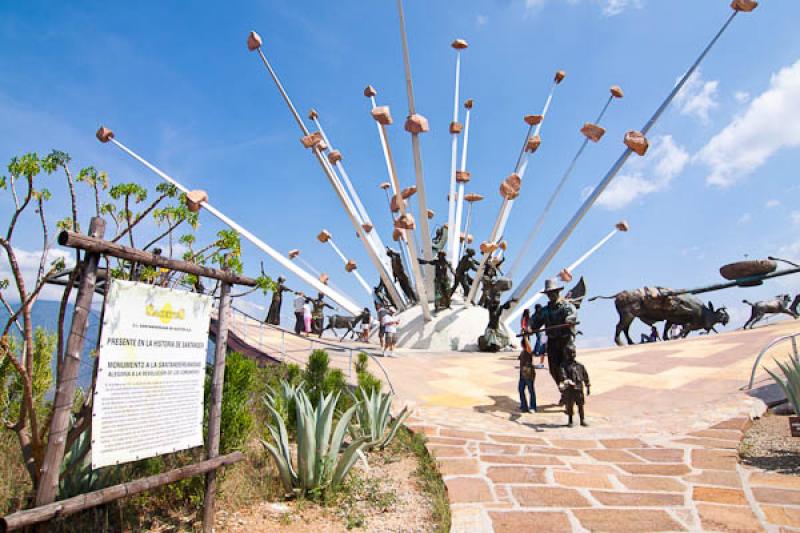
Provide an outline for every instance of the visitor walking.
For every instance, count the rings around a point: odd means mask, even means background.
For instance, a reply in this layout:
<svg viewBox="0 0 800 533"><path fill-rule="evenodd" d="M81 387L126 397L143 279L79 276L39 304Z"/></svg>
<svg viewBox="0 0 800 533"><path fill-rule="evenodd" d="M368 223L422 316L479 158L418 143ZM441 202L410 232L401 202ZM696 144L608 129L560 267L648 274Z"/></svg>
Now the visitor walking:
<svg viewBox="0 0 800 533"><path fill-rule="evenodd" d="M520 412L525 413L532 412L536 412L537 408L536 398L534 386L535 376L535 370L533 364L533 360L534 352L527 337L522 337L522 349L519 358L519 365L520 371L519 376L518 389L520 400ZM530 401L526 396L526 388L530 397Z"/></svg>
<svg viewBox="0 0 800 533"><path fill-rule="evenodd" d="M391 306L387 311L388 311L384 316L381 323L384 328L384 337L383 356L394 357L393 351L397 338L397 328L399 322L394 315L394 310Z"/></svg>
<svg viewBox="0 0 800 533"><path fill-rule="evenodd" d="M383 318L389 314L389 306L377 305L376 306L377 319L379 323L379 331L378 335L381 348L384 348L385 344L385 328Z"/></svg>
<svg viewBox="0 0 800 533"><path fill-rule="evenodd" d="M295 297L293 301L293 307L294 313L296 320L294 330L295 334L300 335L304 330L304 312L305 296L303 292L297 292Z"/></svg>
<svg viewBox="0 0 800 533"><path fill-rule="evenodd" d="M368 342L371 323L372 321L371 313L367 307L365 307L362 312L360 317L361 321L361 327L360 338L361 342Z"/></svg>

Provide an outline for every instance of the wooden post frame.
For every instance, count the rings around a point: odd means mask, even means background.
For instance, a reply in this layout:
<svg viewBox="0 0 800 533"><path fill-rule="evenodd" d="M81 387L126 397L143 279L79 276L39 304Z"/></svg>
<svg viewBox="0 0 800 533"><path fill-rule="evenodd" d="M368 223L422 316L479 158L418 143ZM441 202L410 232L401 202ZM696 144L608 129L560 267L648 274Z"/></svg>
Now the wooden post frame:
<svg viewBox="0 0 800 533"><path fill-rule="evenodd" d="M216 483L216 468L243 460L241 451L219 457L222 398L231 307L231 289L233 285L257 286L255 279L185 261L172 259L104 240L106 222L98 216L91 219L89 236L66 230L59 234L58 241L61 245L85 251L84 261L77 267L81 269L80 281L60 379L57 385L44 463L36 496L36 507L17 512L0 519L0 532L13 530L33 525L71 514L196 475L206 474L203 517L203 528L207 533L213 530ZM208 419L207 460L180 468L95 491L61 501L56 501L61 467L64 456L73 400L97 275L99 261L102 255L115 257L143 265L158 267L218 280L221 284L219 319Z"/></svg>
<svg viewBox="0 0 800 533"><path fill-rule="evenodd" d="M87 251L81 266L82 274L77 295L60 378L56 390L48 440L39 484L35 501L37 507L51 503L56 499L58 489L60 470L64 455L67 435L70 423L70 417L87 327L89 314L95 287L96 275L100 254L95 251ZM105 231L105 221L99 217L92 217L89 230L90 238L101 240Z"/></svg>
<svg viewBox="0 0 800 533"><path fill-rule="evenodd" d="M222 399L225 370L228 332L231 310L231 284L227 282L222 282L218 310L218 328L215 346L215 357L210 395L210 402L208 418L208 442L207 459L211 460L217 457L219 453ZM208 533L213 532L214 518L214 503L216 491L216 470L211 469L206 474L203 508L203 532Z"/></svg>

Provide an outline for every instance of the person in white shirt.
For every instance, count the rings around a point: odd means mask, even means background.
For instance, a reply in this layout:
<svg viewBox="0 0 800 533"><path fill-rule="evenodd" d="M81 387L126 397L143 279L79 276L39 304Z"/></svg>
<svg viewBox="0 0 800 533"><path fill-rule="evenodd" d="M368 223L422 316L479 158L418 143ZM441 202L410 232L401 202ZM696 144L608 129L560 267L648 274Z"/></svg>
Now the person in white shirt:
<svg viewBox="0 0 800 533"><path fill-rule="evenodd" d="M390 307L387 314L385 314L381 320L381 324L384 328L384 349L383 354L392 357L394 346L397 340L397 327L400 323L394 315L394 308Z"/></svg>
<svg viewBox="0 0 800 533"><path fill-rule="evenodd" d="M306 298L303 307L303 312L304 330L307 336L311 334L312 314L313 309L312 304L310 299Z"/></svg>
<svg viewBox="0 0 800 533"><path fill-rule="evenodd" d="M304 328L304 312L305 296L303 292L297 292L295 297L293 301L293 308L296 320L294 330L296 335L300 335Z"/></svg>

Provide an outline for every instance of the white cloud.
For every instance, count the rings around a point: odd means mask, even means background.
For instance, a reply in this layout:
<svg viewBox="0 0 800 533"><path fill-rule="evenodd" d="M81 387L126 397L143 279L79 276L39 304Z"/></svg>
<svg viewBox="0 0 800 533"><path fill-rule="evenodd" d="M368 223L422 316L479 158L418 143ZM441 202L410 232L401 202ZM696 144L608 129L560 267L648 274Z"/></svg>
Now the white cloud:
<svg viewBox="0 0 800 533"><path fill-rule="evenodd" d="M698 153L695 157L709 167L710 172L706 180L708 184L723 187L730 186L759 168L773 155L783 148L792 148L800 146L800 60L794 64L781 70L771 77L769 89L751 101L746 111L733 119L730 124L711 139Z"/></svg>
<svg viewBox="0 0 800 533"><path fill-rule="evenodd" d="M778 206L781 205L781 201L774 199L770 199L765 203L765 207L768 208L773 208Z"/></svg>
<svg viewBox="0 0 800 533"><path fill-rule="evenodd" d="M738 103L745 103L750 100L751 96L749 92L745 91L737 91L734 93L734 97Z"/></svg>
<svg viewBox="0 0 800 533"><path fill-rule="evenodd" d="M621 209L640 197L660 191L668 187L673 178L680 174L688 163L690 158L688 152L682 147L674 142L672 136L666 135L654 139L647 157L643 159L638 159L631 164L632 173L618 176L600 196L597 203L607 209L614 210Z"/></svg>
<svg viewBox="0 0 800 533"><path fill-rule="evenodd" d="M749 213L743 213L745 214L741 215L737 222L739 223L737 224L746 224L751 222L752 220L752 215Z"/></svg>
<svg viewBox="0 0 800 533"><path fill-rule="evenodd" d="M643 0L591 0L588 5L597 4L601 6L602 12L605 16L609 17L618 15L630 8L641 8L643 5ZM525 0L525 7L530 12L537 11L543 7L549 0ZM565 0L567 4L574 5L581 3L581 0Z"/></svg>
<svg viewBox="0 0 800 533"><path fill-rule="evenodd" d="M488 16L480 14L479 13L476 17L476 24L479 26L483 26L487 24L489 19L488 20Z"/></svg>
<svg viewBox="0 0 800 533"><path fill-rule="evenodd" d="M790 213L790 219L794 225L800 225L800 211L795 210Z"/></svg>
<svg viewBox="0 0 800 533"><path fill-rule="evenodd" d="M618 15L629 8L642 8L642 0L604 0L603 14L609 17Z"/></svg>
<svg viewBox="0 0 800 533"><path fill-rule="evenodd" d="M707 81L703 80L701 69L697 69L692 75L675 98L676 105L679 106L681 114L697 117L704 124L708 123L710 110L711 111L719 106L717 99L719 82L717 80Z"/></svg>
<svg viewBox="0 0 800 533"><path fill-rule="evenodd" d="M15 255L24 280L27 291L33 290L39 267L41 256L41 250L33 251L16 248ZM0 280L7 279L10 285L8 289L4 291L6 298L12 301L19 301L19 296L16 290L16 286L7 256L4 251L0 260ZM74 265L74 254L62 249L50 249L45 265L45 272L49 269L51 262L59 258L63 258L68 268ZM42 290L39 298L43 300L55 300L61 298L64 288L56 285L47 285Z"/></svg>

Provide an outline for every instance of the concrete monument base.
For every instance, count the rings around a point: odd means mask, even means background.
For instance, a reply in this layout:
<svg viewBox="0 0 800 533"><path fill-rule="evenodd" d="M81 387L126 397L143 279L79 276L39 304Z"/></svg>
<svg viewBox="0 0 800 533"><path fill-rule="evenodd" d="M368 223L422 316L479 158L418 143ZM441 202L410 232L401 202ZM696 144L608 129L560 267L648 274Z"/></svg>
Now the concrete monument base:
<svg viewBox="0 0 800 533"><path fill-rule="evenodd" d="M465 306L454 298L451 309L446 309L434 314L431 304L433 320L427 323L423 319L421 306L417 305L398 314L397 317L399 321L397 346L403 348L424 349L434 351L478 351L478 339L484 332L489 319L488 312L485 308L478 306ZM506 331L513 343L515 338L513 333Z"/></svg>

